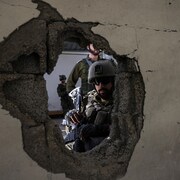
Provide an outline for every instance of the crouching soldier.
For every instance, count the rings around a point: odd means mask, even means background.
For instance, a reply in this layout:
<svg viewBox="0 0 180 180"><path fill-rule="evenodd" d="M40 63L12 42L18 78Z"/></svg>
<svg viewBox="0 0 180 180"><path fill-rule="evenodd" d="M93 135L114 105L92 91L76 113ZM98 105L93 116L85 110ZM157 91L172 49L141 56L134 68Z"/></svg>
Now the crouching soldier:
<svg viewBox="0 0 180 180"><path fill-rule="evenodd" d="M90 91L87 95L87 104L83 112L71 111L74 113L70 113L69 119L72 123L76 124L77 132L76 138L74 143L73 150L77 152L84 152L90 150L101 142L105 138L109 135L110 131L111 120L110 116L113 105L113 99L112 97L114 88L115 72L115 68L111 61L99 60L91 65L89 69L88 78L88 82L92 84L95 90Z"/></svg>

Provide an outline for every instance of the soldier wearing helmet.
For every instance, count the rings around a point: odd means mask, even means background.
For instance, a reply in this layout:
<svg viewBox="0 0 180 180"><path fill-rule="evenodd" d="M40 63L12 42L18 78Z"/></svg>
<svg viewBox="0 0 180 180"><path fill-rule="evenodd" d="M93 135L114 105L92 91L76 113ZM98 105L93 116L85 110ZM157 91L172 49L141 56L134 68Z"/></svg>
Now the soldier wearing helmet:
<svg viewBox="0 0 180 180"><path fill-rule="evenodd" d="M98 61L99 57L99 55L100 51L91 43L87 46L87 51L88 49L89 53L86 58L83 59L77 62L73 68L67 80L67 85L66 85L68 93L72 91L76 86L78 79L81 79L81 87L83 95L88 94L86 93L93 89L92 85L90 84L88 84L88 70L91 65L92 64L97 61Z"/></svg>
<svg viewBox="0 0 180 180"><path fill-rule="evenodd" d="M60 81L64 81L65 83L66 79L66 76L64 75L59 75L59 79Z"/></svg>
<svg viewBox="0 0 180 180"><path fill-rule="evenodd" d="M95 89L97 93L102 99L107 100L105 99L109 100L109 97L112 96L112 92L114 89L114 85L115 69L112 63L113 62L107 61L102 60L98 62L92 65L92 66L89 70L88 78L88 82L94 85Z"/></svg>
<svg viewBox="0 0 180 180"><path fill-rule="evenodd" d="M109 61L99 60L91 65L89 69L88 76L88 82L93 85L94 89L88 93L88 102L84 111L82 115L77 112L73 112L69 118L73 123L77 125L78 132L74 145L74 151L80 152L84 152L90 150L101 142L105 138L109 135L110 130L111 120L110 116L113 105L113 96L112 98L114 88L115 72L115 66Z"/></svg>
<svg viewBox="0 0 180 180"><path fill-rule="evenodd" d="M70 109L74 108L72 101L68 94L66 90L66 76L64 75L59 75L59 79L60 83L59 83L57 88L57 92L61 100L61 104L63 111L64 116Z"/></svg>

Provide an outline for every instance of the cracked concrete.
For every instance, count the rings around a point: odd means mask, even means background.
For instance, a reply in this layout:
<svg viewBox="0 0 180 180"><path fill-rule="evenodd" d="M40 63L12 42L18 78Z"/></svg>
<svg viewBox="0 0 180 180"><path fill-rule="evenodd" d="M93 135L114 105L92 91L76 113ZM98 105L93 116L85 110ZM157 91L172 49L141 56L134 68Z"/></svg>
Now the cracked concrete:
<svg viewBox="0 0 180 180"><path fill-rule="evenodd" d="M124 176L127 170L129 162L136 144L139 140L143 123L143 109L145 94L145 89L142 76L136 60L123 56L117 54L109 45L108 41L100 35L95 34L91 31L92 27L96 27L99 23L87 22L80 22L73 18L65 20L56 10L48 4L41 1L33 1L39 4L37 8L40 12L38 18L32 19L20 27L8 36L0 45L0 70L1 74L0 83L0 102L5 110L9 110L10 114L21 120L22 130L23 146L28 155L42 167L48 171L55 173L65 173L67 177L74 179L85 179L89 178L94 179L116 179L117 176ZM61 131L54 121L49 118L47 111L47 93L45 87L45 81L42 76L46 73L51 73L55 65L59 55L63 49L63 41L70 38L74 38L81 46L86 46L87 42L92 42L102 49L113 55L117 59L118 63L117 75L114 96L119 97L115 99L115 104L112 115L112 127L109 139L106 140L89 152L79 154L68 151L65 147L63 141ZM8 5L14 6L12 3Z"/></svg>
<svg viewBox="0 0 180 180"><path fill-rule="evenodd" d="M144 110L144 116L145 120L141 137L136 145L124 177L117 177L117 179L130 180L150 180L154 179L173 180L178 180L180 176L179 170L180 166L179 160L180 156L179 150L180 146L179 116L180 102L179 93L180 83L179 85L180 65L179 61L180 53L179 49L180 35L180 22L178 18L180 15L180 1L161 0L137 1L136 2L129 0L124 1L114 0L93 0L89 1L79 0L45 0L61 14L63 19L62 22L69 20L74 22L72 17L80 22L93 22L98 26L89 26L93 35L100 35L108 41L107 49L111 48L115 54L125 55L125 63L129 56L128 64L137 60L141 71L146 88L146 96ZM71 177L70 173L66 171L66 175L62 174L67 168L73 166L69 164L64 168L56 169L56 166L61 167L62 162L54 158L60 157L66 162L66 156L61 155L65 153L77 165L75 168L80 166L81 162L76 160L75 157L70 155L61 148L61 139L58 128L49 120L44 122L40 121L31 117L32 110L25 114L20 112L15 104L17 100L17 96L13 95L9 92L11 88L15 89L19 86L30 85L32 90L32 86L31 81L34 85L41 81L39 77L36 82L36 76L41 77L39 60L37 64L36 59L40 59L39 52L34 52L33 49L29 49L31 52L27 55L25 52L10 62L5 63L7 68L15 69L18 73L11 72L10 74L2 73L5 85L4 88L9 91L6 93L0 93L4 97L14 98L14 103L0 97L1 100L8 104L12 114L18 115L18 119L12 117L7 110L0 109L0 114L1 124L0 129L1 155L0 174L2 179L24 179L29 180L33 179L44 180L69 179L66 177ZM20 6L13 6L1 3L0 10L0 35L1 41L6 38L17 28L35 18L39 18L40 10L36 9L37 5L29 0L7 0L8 3ZM108 150L107 155L110 155L114 148L121 147L121 142L117 140ZM51 17L44 15L40 19L50 24ZM104 170L109 172L107 165L109 159L105 159L101 165L106 167ZM31 62L28 67L24 66L26 57ZM21 130L22 122L24 122L23 133L24 140L22 145L22 132ZM108 168L115 174L116 167L112 166ZM123 57L119 55L121 66L126 67L122 62ZM27 147L27 153L23 152L23 144ZM121 160L117 160L118 165L124 167ZM56 22L58 17L61 17L57 14L53 16ZM20 99L20 104L24 103L27 109L27 103ZM96 174L97 170L93 170L89 175ZM101 23L104 24L101 29L97 30ZM40 139L33 139L39 134L40 134ZM37 153L34 149L39 150L43 155ZM32 137L35 147L30 143ZM98 172L106 173L101 168ZM50 68L45 70L51 71L52 64ZM112 133L113 138L117 133ZM27 78L20 75L28 75ZM22 6L31 7L32 8L26 8ZM46 14L50 14L48 9ZM37 130L35 134L33 128ZM48 167L51 171L47 172ZM22 97L26 96L25 92ZM18 68L20 64L22 68ZM50 154L54 151L54 155ZM126 117L128 121L128 114Z"/></svg>
<svg viewBox="0 0 180 180"><path fill-rule="evenodd" d="M0 3L10 6L14 7L18 7L29 8L31 9L32 8L21 4L23 2L19 2L18 4L11 3L1 0L0 1Z"/></svg>
<svg viewBox="0 0 180 180"><path fill-rule="evenodd" d="M151 28L153 27L149 27L145 26L147 27L139 26L135 26L127 24L122 24L124 25L120 24L106 24L100 23L100 25L108 26L123 27L131 28L138 29L142 29L151 30L165 32L179 32L179 30L175 29L169 29L165 28L161 29Z"/></svg>

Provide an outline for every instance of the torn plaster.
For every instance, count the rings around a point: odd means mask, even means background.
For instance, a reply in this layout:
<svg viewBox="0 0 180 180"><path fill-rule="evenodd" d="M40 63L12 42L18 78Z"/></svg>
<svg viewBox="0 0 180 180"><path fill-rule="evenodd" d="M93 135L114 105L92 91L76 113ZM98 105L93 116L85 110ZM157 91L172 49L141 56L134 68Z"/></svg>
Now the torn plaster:
<svg viewBox="0 0 180 180"><path fill-rule="evenodd" d="M5 38L17 28L31 19L38 16L39 15L39 11L36 9L37 5L37 4L32 3L31 1L25 0L23 2L23 0L16 2L18 1L9 1L1 0L0 3L0 23L2 28L0 28L0 41L2 41L4 37ZM8 21L5 19L8 18ZM23 17L22 15L23 13Z"/></svg>
<svg viewBox="0 0 180 180"><path fill-rule="evenodd" d="M138 43L139 45L138 38L136 28L132 28L127 26L120 26L113 24L101 24L93 28L93 32L97 33L98 35L99 33L103 36L107 35L106 36L106 38L110 40L108 41L111 47L119 54L127 55L132 57L136 57L137 59L137 55L135 53L138 49ZM117 42L117 38L118 36L118 40ZM105 27L107 28L104 28Z"/></svg>
<svg viewBox="0 0 180 180"><path fill-rule="evenodd" d="M180 2L176 0L170 6L168 1L159 1L158 4L156 0L146 1L137 1L133 4L131 0L122 1L120 4L118 0L111 0L113 1L105 0L99 0L98 2L94 0L90 2L86 2L82 0L67 1L61 0L57 1L53 0L45 0L45 2L50 3L54 7L56 7L58 11L62 14L65 19L73 17L81 21L86 21L99 22L103 24L111 24L126 25L138 27L139 26L143 27L147 27L155 29L178 29L180 23L177 18L180 14L178 10L180 7Z"/></svg>

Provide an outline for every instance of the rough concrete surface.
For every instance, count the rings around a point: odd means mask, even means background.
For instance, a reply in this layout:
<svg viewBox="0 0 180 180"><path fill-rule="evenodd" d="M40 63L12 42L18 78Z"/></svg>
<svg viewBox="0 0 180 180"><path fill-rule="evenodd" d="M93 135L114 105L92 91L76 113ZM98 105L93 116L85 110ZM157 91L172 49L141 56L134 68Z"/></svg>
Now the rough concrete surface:
<svg viewBox="0 0 180 180"><path fill-rule="evenodd" d="M37 0L29 1L10 1L1 1L1 11L0 22L3 26L1 31L0 58L0 103L5 111L1 109L0 113L2 125L2 129L6 128L8 133L3 132L1 139L4 145L0 150L3 154L0 174L2 179L27 179L26 173L30 179L64 179L63 172L68 177L73 179L123 179L142 180L154 179L177 180L179 176L179 151L180 147L179 138L180 134L179 127L179 91L179 60L179 23L178 19L180 7L179 1L162 1L156 2L155 0L134 2L130 1L89 1L58 1L54 0L45 2ZM118 62L115 94L115 105L112 115L113 126L111 130L110 138L105 141L91 151L83 154L72 153L64 147L60 130L47 114L47 95L43 76L45 72L51 73L58 57L62 50L64 39L72 38L83 46L90 41L114 55ZM7 173L10 167L13 167L12 173ZM18 155L12 150L18 148ZM6 158L6 152L11 158ZM11 16L16 18L13 22ZM23 147L27 155L22 151ZM24 155L21 159L20 154Z"/></svg>

